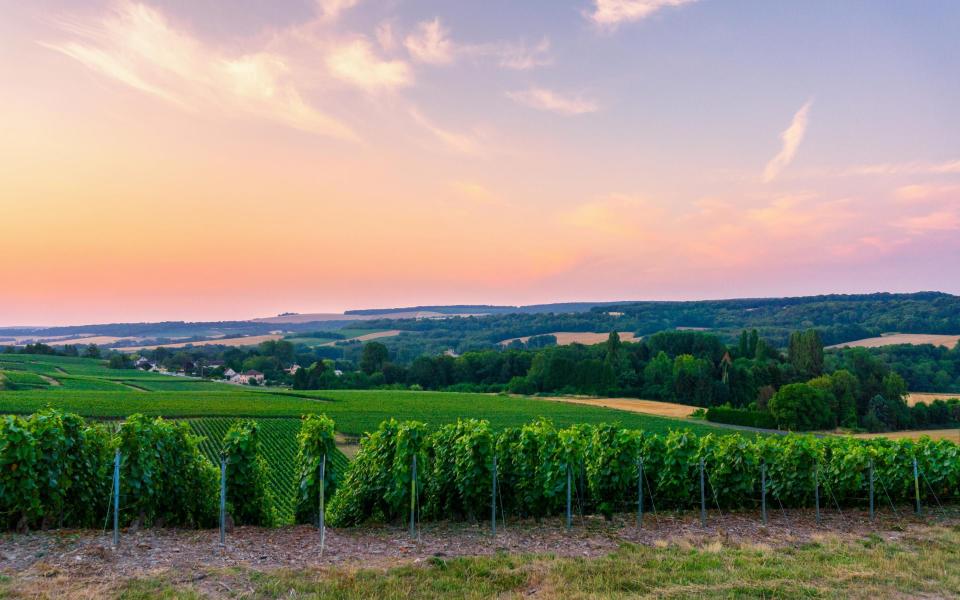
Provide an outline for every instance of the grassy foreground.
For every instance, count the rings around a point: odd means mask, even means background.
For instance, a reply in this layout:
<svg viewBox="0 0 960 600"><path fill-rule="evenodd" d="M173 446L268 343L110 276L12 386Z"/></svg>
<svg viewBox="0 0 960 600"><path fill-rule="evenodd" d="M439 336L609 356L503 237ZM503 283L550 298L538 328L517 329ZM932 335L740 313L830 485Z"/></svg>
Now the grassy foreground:
<svg viewBox="0 0 960 600"><path fill-rule="evenodd" d="M759 543L726 545L718 540L702 542L698 547L684 541L646 546L625 545L608 556L590 559L555 558L550 556L514 555L446 559L437 557L420 564L381 569L338 567L299 571L283 570L262 571L245 568L212 569L196 574L169 571L144 577L120 578L107 587L47 575L10 574L0 577L0 598L49 597L104 597L138 599L181 598L481 598L496 597L595 598L653 597L664 598L696 598L937 597L958 597L960 586L960 527L932 526L887 542L876 534L846 540L827 534L813 542L778 548Z"/></svg>

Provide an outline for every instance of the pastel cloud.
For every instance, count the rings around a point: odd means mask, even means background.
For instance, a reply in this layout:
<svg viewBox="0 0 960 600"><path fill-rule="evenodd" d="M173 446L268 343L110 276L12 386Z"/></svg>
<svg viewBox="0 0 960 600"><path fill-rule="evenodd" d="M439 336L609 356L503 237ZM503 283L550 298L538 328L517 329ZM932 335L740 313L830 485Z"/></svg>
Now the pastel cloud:
<svg viewBox="0 0 960 600"><path fill-rule="evenodd" d="M809 111L813 100L807 102L795 113L790 125L781 135L782 146L780 152L767 163L763 177L765 182L771 182L792 162L801 143L805 136L808 125Z"/></svg>
<svg viewBox="0 0 960 600"><path fill-rule="evenodd" d="M594 101L577 97L566 96L545 88L531 87L525 90L508 92L507 96L516 102L525 106L539 110L552 112L563 115L570 116L596 112L599 108L598 104Z"/></svg>
<svg viewBox="0 0 960 600"><path fill-rule="evenodd" d="M317 0L317 6L319 10L321 18L328 20L335 20L345 11L357 5L360 0Z"/></svg>
<svg viewBox="0 0 960 600"><path fill-rule="evenodd" d="M103 18L84 20L64 20L59 23L62 31L71 35L72 39L41 44L75 60L99 74L188 110L235 116L252 115L316 134L349 140L358 138L352 129L337 119L310 105L304 98L284 57L267 51L256 51L232 56L220 52L172 26L158 10L142 4L122 3Z"/></svg>
<svg viewBox="0 0 960 600"><path fill-rule="evenodd" d="M593 0L593 11L584 13L586 17L596 25L604 27L615 27L622 23L642 20L665 8L676 7L695 2L698 0Z"/></svg>
<svg viewBox="0 0 960 600"><path fill-rule="evenodd" d="M454 131L437 125L415 108L411 108L408 112L414 121L429 133L446 148L460 154L475 156L481 156L487 154L487 149L480 133L466 133Z"/></svg>
<svg viewBox="0 0 960 600"><path fill-rule="evenodd" d="M388 90L410 85L413 80L412 71L407 63L399 60L383 60L376 56L370 43L365 39L357 39L353 41L335 48L326 58L326 63L331 73L339 79L367 90Z"/></svg>
<svg viewBox="0 0 960 600"><path fill-rule="evenodd" d="M416 32L408 35L404 40L404 44L412 58L420 62L437 65L451 63L454 59L454 43L450 40L448 30L441 24L438 17L430 21L425 21L418 24Z"/></svg>

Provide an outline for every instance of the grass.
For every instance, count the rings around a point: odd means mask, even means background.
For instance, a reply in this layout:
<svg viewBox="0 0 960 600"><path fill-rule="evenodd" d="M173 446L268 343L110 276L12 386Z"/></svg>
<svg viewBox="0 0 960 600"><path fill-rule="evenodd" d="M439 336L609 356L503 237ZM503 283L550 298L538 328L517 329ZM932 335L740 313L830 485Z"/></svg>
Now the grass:
<svg viewBox="0 0 960 600"><path fill-rule="evenodd" d="M421 564L407 564L386 569L339 566L310 569L207 568L201 577L192 577L178 569L141 578L122 579L109 597L149 600L161 598L203 598L202 589L222 590L216 582L230 583L229 589L245 590L243 597L263 599L296 598L327 599L377 598L405 600L451 598L531 597L580 599L652 597L661 598L820 598L955 597L960 595L960 528L933 527L912 530L888 541L875 534L857 538L843 538L825 535L818 541L775 548L762 543L727 544L718 539L694 544L683 540L649 546L625 545L611 554L597 558L559 558L548 555L519 555L502 553L483 557L450 558L434 557ZM14 573L9 581L0 584L0 597L15 591L22 576ZM34 578L31 585L48 586L49 598L58 596L43 579Z"/></svg>

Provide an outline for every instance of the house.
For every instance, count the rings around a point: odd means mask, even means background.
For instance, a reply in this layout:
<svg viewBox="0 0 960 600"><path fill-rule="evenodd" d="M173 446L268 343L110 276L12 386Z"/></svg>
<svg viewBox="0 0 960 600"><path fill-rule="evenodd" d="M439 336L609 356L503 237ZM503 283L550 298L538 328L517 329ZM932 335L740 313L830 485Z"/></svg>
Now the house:
<svg viewBox="0 0 960 600"><path fill-rule="evenodd" d="M295 375L302 367L301 368L298 364L294 364L289 368L284 371L291 375Z"/></svg>
<svg viewBox="0 0 960 600"><path fill-rule="evenodd" d="M335 376L340 377L343 375L343 371L339 369L334 369L334 371L333 371Z"/></svg>
<svg viewBox="0 0 960 600"><path fill-rule="evenodd" d="M255 381L258 384L262 385L264 381L264 376L261 372L253 370L249 370L239 374L234 375L230 380L233 383L241 384L245 385L250 384L251 381Z"/></svg>
<svg viewBox="0 0 960 600"><path fill-rule="evenodd" d="M237 375L237 374L233 369L228 367L224 372L224 378L229 380L230 379Z"/></svg>
<svg viewBox="0 0 960 600"><path fill-rule="evenodd" d="M157 366L148 359L144 357L141 357L136 360L134 364L135 368L143 369L146 370L150 370Z"/></svg>

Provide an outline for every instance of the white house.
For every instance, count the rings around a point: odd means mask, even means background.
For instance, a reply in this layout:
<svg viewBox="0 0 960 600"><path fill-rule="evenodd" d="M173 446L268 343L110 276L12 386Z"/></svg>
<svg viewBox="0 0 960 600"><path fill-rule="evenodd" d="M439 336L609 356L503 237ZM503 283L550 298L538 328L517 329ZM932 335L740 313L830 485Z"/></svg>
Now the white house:
<svg viewBox="0 0 960 600"><path fill-rule="evenodd" d="M240 374L236 374L229 379L233 383L246 385L255 380L257 384L263 384L264 380L264 376L261 372L253 370L249 370Z"/></svg>
<svg viewBox="0 0 960 600"><path fill-rule="evenodd" d="M224 378L227 379L231 379L238 374L233 370L234 369L228 367L225 371L224 374Z"/></svg>

